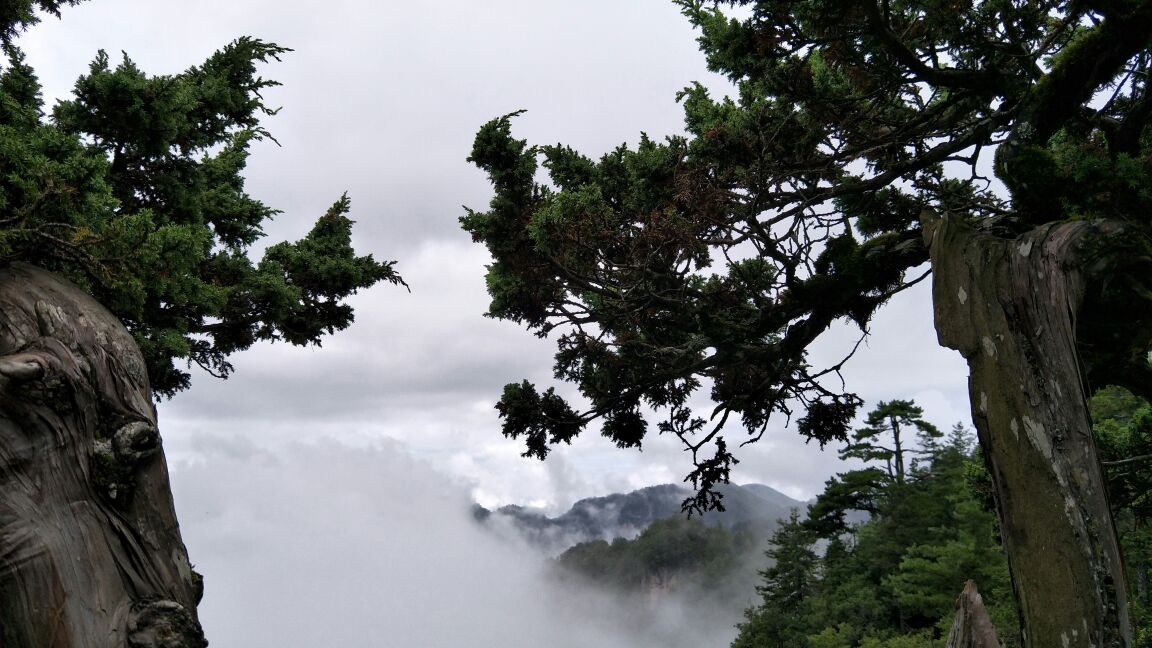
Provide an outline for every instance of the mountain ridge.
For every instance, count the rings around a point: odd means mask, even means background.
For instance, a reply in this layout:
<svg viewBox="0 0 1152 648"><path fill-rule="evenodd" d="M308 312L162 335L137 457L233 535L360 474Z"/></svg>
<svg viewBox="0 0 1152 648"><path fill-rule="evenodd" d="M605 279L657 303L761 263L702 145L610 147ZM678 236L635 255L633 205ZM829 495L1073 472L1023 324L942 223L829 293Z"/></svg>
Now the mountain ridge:
<svg viewBox="0 0 1152 648"><path fill-rule="evenodd" d="M569 510L552 518L540 510L508 504L493 511L475 504L474 517L487 526L518 535L530 544L555 555L579 543L600 540L610 541L618 537L633 538L655 521L683 514L681 508L682 501L693 493L691 489L677 484L660 484L631 491L580 499ZM777 520L788 516L792 508L803 508L807 505L763 484L725 484L716 489L723 495L724 511L710 511L698 516L705 524L723 526L732 530L747 530L765 539L777 525Z"/></svg>

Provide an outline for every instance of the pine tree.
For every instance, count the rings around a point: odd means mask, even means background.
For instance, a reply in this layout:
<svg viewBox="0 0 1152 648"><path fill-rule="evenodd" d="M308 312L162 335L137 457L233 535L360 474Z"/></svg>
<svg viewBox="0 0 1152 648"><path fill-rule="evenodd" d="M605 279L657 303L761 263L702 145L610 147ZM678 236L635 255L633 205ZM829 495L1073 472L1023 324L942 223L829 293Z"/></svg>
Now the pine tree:
<svg viewBox="0 0 1152 648"><path fill-rule="evenodd" d="M286 48L242 37L211 56L205 63L174 76L148 77L126 55L115 68L103 51L75 85L75 97L56 106L49 121L43 121L39 87L34 74L14 46L0 78L0 153L9 172L0 178L0 204L9 214L0 221L0 264L26 262L63 274L86 289L129 327L145 355L153 390L167 396L189 386L189 374L179 365L192 363L220 377L232 371L228 356L262 340L282 340L298 345L319 343L321 336L348 327L354 316L344 298L379 281L402 282L391 262L381 263L352 250L348 197L340 197L303 240L269 246L258 263L249 258L248 251L263 235L261 224L278 212L244 192L243 172L252 141L270 136L259 119L276 111L263 102L261 91L277 83L258 77L255 66L282 56Z"/></svg>
<svg viewBox="0 0 1152 648"><path fill-rule="evenodd" d="M270 136L260 119L275 112L260 94L275 83L258 76L257 67L287 53L285 47L242 37L180 75L148 76L125 55L115 67L102 51L76 85L74 97L45 112L37 79L13 39L38 19L35 8L53 13L76 0L6 0L0 4L0 40L6 64L0 65L0 601L0 645L7 647L170 646L197 648L206 644L196 613L203 581L192 571L175 516L153 399L188 387L190 363L221 377L231 372L228 356L266 339L309 345L353 322L347 296L381 281L403 283L391 264L356 254L352 247L348 197L340 197L301 241L271 244L258 262L248 256L266 220L278 212L246 194L242 175L251 142Z"/></svg>
<svg viewBox="0 0 1152 648"><path fill-rule="evenodd" d="M931 452L940 433L934 426L922 419L923 411L910 401L894 400L880 403L866 417L866 426L855 431L852 436L852 441L839 452L842 459L859 459L866 462L883 461L889 479L898 484L905 483L909 456ZM910 447L907 433L910 428L915 430L921 445L920 449Z"/></svg>
<svg viewBox="0 0 1152 648"><path fill-rule="evenodd" d="M798 412L798 431L821 443L845 439L861 400L829 379L849 358L811 367L808 347L836 321L855 322L865 333L873 313L897 293L918 282L930 264L937 339L967 359L974 423L989 466L1029 645L1131 646L1124 568L1092 436L1085 385L1117 384L1152 397L1152 303L1147 268L1152 239L1150 158L1152 1L940 2L933 0L679 0L677 4L700 31L699 42L711 68L734 83L729 97L718 97L698 83L681 92L687 135L657 142L647 138L594 159L562 145L533 146L512 136L512 115L494 119L478 132L470 159L491 176L496 195L487 211L468 211L462 225L494 256L488 277L491 315L522 323L539 335L558 334L555 376L576 385L586 401L578 407L529 383L510 383L501 402L506 436L526 438L528 454L543 457L549 444L569 441L592 423L619 446L637 447L651 429L679 437L694 462L688 478L702 490L689 507L715 505L709 489L729 476L738 444L763 438L773 417ZM714 403L702 416L690 406L704 387Z"/></svg>
<svg viewBox="0 0 1152 648"><path fill-rule="evenodd" d="M1016 617L1005 557L999 544L994 514L982 506L978 494L968 487L966 472L971 440L959 425L946 443L937 444L922 460L922 468L909 474L906 483L889 480L875 493L875 509L867 521L841 528L829 527L814 517L801 522L796 516L772 539L775 565L762 572L761 604L747 611L735 646L801 646L807 648L854 646L898 648L934 645L946 634L958 589L969 579L979 582L996 623L1009 630L1001 635L1011 646L1020 644L1010 629ZM826 490L809 510L815 512L830 495ZM821 544L825 547L821 557L812 550Z"/></svg>
<svg viewBox="0 0 1152 648"><path fill-rule="evenodd" d="M765 553L771 564L759 573L763 583L756 588L764 603L746 611L745 620L740 626L740 632L732 648L790 648L803 645L798 639L802 636L807 607L814 590L819 561L814 548L817 536L801 521L798 510L793 509L788 520L784 521L770 539L770 547Z"/></svg>

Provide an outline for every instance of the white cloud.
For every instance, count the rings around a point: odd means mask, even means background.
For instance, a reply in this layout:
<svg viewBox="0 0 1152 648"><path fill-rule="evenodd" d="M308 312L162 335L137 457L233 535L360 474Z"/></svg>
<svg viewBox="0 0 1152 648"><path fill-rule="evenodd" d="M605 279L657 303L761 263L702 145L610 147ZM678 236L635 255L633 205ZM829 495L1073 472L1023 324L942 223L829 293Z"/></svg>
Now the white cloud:
<svg viewBox="0 0 1152 648"><path fill-rule="evenodd" d="M545 557L523 545L510 543L473 522L467 485L443 475L393 442L355 448L331 441L294 445L278 453L255 449L245 441L221 436L196 436L201 460L174 462L172 476L179 517L192 560L206 578L206 596L200 607L202 622L214 645L298 647L331 646L454 646L655 648L726 646L734 634L731 624L739 610L715 611L704 602L689 610L682 601L670 600L666 609L650 617L643 600L616 598L562 584L549 575Z"/></svg>

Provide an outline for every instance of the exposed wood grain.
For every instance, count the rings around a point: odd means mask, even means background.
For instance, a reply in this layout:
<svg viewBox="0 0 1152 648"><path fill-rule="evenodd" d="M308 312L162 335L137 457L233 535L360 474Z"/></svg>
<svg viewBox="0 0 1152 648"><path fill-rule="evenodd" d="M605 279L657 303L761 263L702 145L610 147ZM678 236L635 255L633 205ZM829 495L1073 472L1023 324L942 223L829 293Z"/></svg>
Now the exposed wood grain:
<svg viewBox="0 0 1152 648"><path fill-rule="evenodd" d="M1102 237L1112 236L1109 223L1071 221L1040 226L1013 240L978 232L959 217L922 216L932 262L935 322L940 342L964 355L971 373L969 384L972 414L995 490L1002 534L1022 618L1025 645L1029 648L1125 648L1133 644L1126 603L1126 580L1094 441L1076 335L1076 321L1095 260L1089 252ZM1091 592L1093 596L1069 596L1068 592Z"/></svg>
<svg viewBox="0 0 1152 648"><path fill-rule="evenodd" d="M944 648L1001 648L997 634L974 581L969 580L957 600L955 617Z"/></svg>
<svg viewBox="0 0 1152 648"><path fill-rule="evenodd" d="M173 508L169 481L143 359L131 336L117 319L78 288L49 273L30 266L18 264L0 269L0 648L199 648L206 645L196 615L197 592Z"/></svg>

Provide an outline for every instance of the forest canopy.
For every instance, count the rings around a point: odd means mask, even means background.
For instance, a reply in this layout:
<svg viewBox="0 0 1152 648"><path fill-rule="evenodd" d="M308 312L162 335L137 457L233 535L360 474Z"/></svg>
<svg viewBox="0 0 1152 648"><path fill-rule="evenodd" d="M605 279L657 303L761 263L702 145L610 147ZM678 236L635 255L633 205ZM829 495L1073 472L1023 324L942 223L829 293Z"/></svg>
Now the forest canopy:
<svg viewBox="0 0 1152 648"><path fill-rule="evenodd" d="M5 64L0 72L0 153L5 171L0 176L0 264L30 263L61 274L82 286L125 323L143 350L154 392L169 396L189 386L190 375L183 366L193 364L221 378L233 371L228 356L264 340L283 340L297 345L318 344L324 335L348 327L354 316L344 298L378 282L403 283L392 262L378 262L370 255L357 255L351 244L350 199L341 195L300 241L271 244L256 262L248 254L264 234L262 225L280 212L245 193L243 174L252 142L272 137L261 121L278 110L266 104L261 92L278 84L259 75L258 68L288 52L287 48L246 36L226 45L201 64L176 75L148 76L125 53L118 62L102 51L74 86L74 96L45 111L37 76L11 38L37 18L34 7L56 14L64 2L5 2L0 13Z"/></svg>

